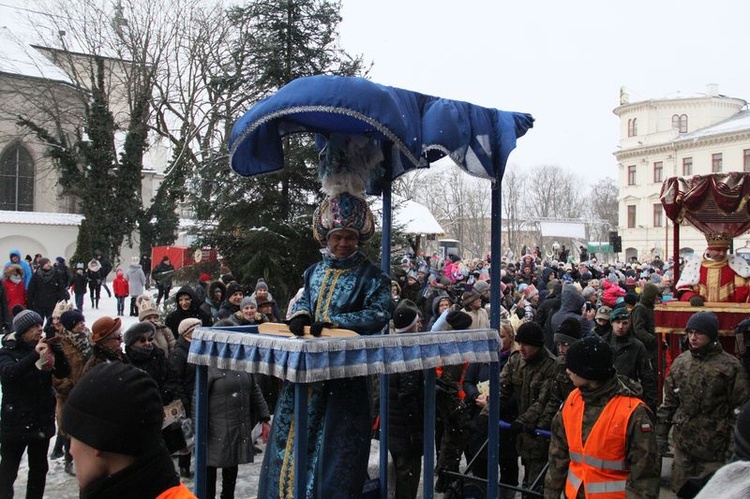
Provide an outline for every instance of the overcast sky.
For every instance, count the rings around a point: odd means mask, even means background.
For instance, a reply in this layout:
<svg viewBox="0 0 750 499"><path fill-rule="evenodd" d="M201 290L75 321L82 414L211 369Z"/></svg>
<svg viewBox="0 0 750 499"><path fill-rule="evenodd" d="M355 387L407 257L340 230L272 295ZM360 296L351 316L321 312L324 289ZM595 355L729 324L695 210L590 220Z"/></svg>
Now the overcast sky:
<svg viewBox="0 0 750 499"><path fill-rule="evenodd" d="M374 63L370 76L375 82L505 110L529 112L536 118L535 126L521 139L509 160L510 167L528 168L540 164L559 165L592 182L606 176L617 178L616 162L612 154L618 142L618 119L611 111L619 105L620 86L627 88L631 102L661 97L679 91L686 94L703 93L708 83L719 84L719 93L750 100L747 55L750 38L750 3L746 0L631 0L623 3L604 0L514 0L343 0L342 47L350 53L361 54Z"/></svg>

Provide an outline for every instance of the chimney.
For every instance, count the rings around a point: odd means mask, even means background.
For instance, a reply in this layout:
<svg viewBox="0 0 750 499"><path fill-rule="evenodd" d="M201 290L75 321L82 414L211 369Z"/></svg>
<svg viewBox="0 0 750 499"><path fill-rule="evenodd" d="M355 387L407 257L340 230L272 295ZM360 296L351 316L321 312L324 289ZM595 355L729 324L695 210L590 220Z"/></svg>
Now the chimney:
<svg viewBox="0 0 750 499"><path fill-rule="evenodd" d="M719 96L719 93L718 84L712 83L706 85L706 95L711 97L715 97Z"/></svg>

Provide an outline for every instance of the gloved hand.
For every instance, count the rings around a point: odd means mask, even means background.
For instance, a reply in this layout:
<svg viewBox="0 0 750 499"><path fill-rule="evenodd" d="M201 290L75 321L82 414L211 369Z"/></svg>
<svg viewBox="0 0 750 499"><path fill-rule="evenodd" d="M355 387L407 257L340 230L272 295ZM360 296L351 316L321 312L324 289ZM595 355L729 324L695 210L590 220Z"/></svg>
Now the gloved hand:
<svg viewBox="0 0 750 499"><path fill-rule="evenodd" d="M657 443L657 448L660 456L664 456L668 454L670 449L669 450L669 446L667 438L663 437L658 437L657 435L656 439Z"/></svg>
<svg viewBox="0 0 750 499"><path fill-rule="evenodd" d="M288 325L290 330L294 335L298 336L302 336L305 334L304 327L311 325L311 320L309 316L303 314L294 317L288 321Z"/></svg>
<svg viewBox="0 0 750 499"><path fill-rule="evenodd" d="M335 327L333 323L322 321L315 321L311 326L310 331L313 336L318 337L320 336L324 328L330 328Z"/></svg>

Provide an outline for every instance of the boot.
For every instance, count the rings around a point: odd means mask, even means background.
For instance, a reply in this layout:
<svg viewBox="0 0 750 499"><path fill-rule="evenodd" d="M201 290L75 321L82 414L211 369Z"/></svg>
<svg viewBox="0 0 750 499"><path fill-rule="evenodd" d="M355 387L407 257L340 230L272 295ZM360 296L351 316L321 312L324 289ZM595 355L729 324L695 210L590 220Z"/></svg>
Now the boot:
<svg viewBox="0 0 750 499"><path fill-rule="evenodd" d="M99 298L96 298L95 301L95 308L98 309L99 307Z"/></svg>

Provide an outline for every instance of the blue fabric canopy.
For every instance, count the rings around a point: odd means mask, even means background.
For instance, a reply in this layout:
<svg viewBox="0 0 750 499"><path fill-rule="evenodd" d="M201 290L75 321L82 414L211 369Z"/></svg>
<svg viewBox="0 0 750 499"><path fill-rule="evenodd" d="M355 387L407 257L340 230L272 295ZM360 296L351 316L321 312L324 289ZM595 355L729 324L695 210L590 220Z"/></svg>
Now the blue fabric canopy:
<svg viewBox="0 0 750 499"><path fill-rule="evenodd" d="M410 169L428 167L430 163L447 155L467 173L483 178L501 180L508 156L515 147L517 139L533 126L533 117L525 113L507 112L377 84L362 78L320 75L296 79L280 89L273 95L257 103L240 118L233 128L230 140L231 166L238 173L247 177L283 169L282 136L300 132L314 132L324 137L331 133L365 134L385 145L392 144L390 160L391 181ZM382 147L386 155L390 148Z"/></svg>

